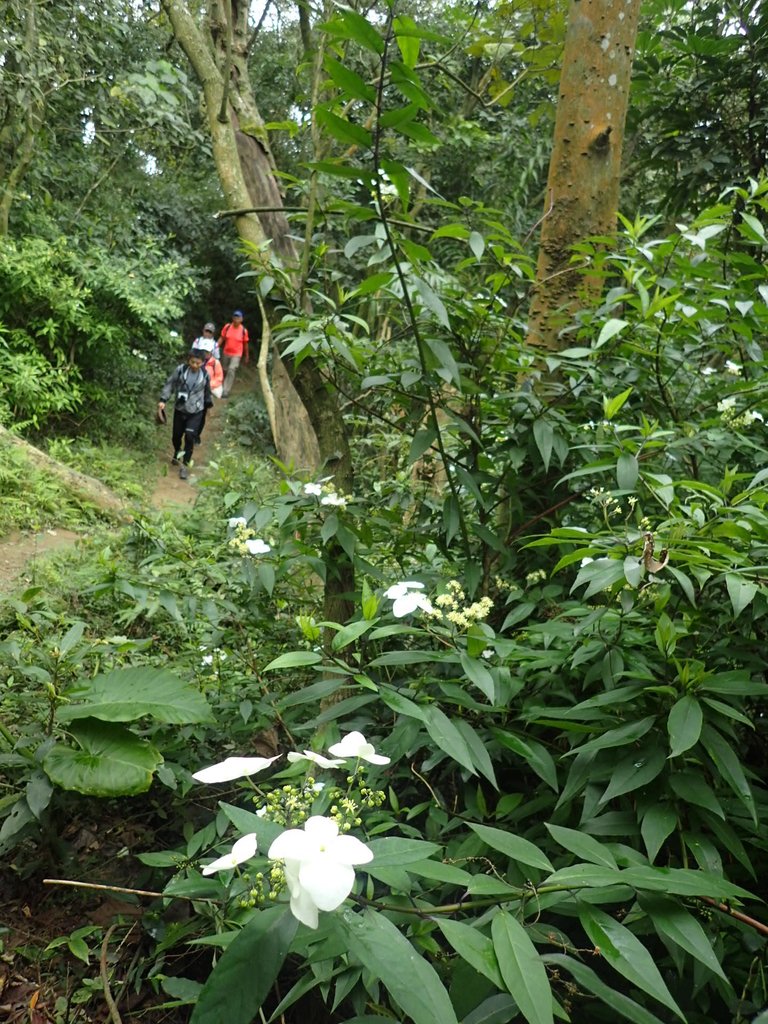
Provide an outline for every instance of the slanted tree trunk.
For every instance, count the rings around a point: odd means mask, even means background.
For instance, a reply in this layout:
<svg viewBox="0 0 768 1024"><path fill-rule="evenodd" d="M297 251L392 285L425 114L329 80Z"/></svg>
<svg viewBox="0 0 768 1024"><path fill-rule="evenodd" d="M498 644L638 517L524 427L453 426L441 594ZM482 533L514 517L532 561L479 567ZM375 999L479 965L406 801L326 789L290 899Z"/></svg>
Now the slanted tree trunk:
<svg viewBox="0 0 768 1024"><path fill-rule="evenodd" d="M229 211L238 211L234 224L255 268L271 274L270 258L279 262L290 284L283 289L287 304L299 311L300 303L297 270L300 262L284 212L264 123L252 94L247 66L249 35L247 0L220 0L212 3L205 23L196 21L186 0L161 0L175 36L202 85L214 160ZM287 360L283 377L277 352L273 353L277 371L273 375L278 433L275 444L282 459L306 468L325 467L341 491L351 491L353 479L351 453L337 397L312 358L303 359L299 365ZM326 560L325 618L344 622L351 610L349 596L355 585L350 561L328 548ZM285 415L293 427L305 409L312 427L308 442L298 451L286 451L281 444L280 415ZM291 404L281 383L289 378L301 401ZM270 212L249 212L254 209L268 208Z"/></svg>
<svg viewBox="0 0 768 1024"><path fill-rule="evenodd" d="M558 333L579 307L579 287L596 292L601 283L569 268L574 244L592 235L613 235L616 229L622 151L631 73L641 0L571 0L560 82L553 148L550 163L538 259L536 288L531 310L529 327L531 342L552 350L559 347Z"/></svg>
<svg viewBox="0 0 768 1024"><path fill-rule="evenodd" d="M123 522L129 522L132 518L127 509L126 502L100 481L70 468L54 459L33 445L0 426L0 447L11 446L21 451L27 461L47 475L55 478L78 499L94 506Z"/></svg>

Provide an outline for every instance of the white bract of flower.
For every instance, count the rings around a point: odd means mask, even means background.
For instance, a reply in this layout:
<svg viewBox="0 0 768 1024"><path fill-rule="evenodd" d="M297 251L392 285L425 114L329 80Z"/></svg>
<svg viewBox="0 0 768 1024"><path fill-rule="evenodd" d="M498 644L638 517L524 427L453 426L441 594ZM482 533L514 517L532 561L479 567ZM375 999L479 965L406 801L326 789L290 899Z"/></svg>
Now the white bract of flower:
<svg viewBox="0 0 768 1024"><path fill-rule="evenodd" d="M249 554L254 555L264 554L268 553L271 549L264 541L258 538L253 539L249 539L244 542Z"/></svg>
<svg viewBox="0 0 768 1024"><path fill-rule="evenodd" d="M733 395L720 400L717 404L717 410L720 412L725 412L735 407L736 403L736 399Z"/></svg>
<svg viewBox="0 0 768 1024"><path fill-rule="evenodd" d="M731 374L736 376L740 376L742 371L742 367L738 364L728 359L725 363L725 368L727 372Z"/></svg>
<svg viewBox="0 0 768 1024"><path fill-rule="evenodd" d="M303 490L305 495L312 496L317 496L319 497L322 493L322 489L321 485L317 483L309 482L304 485Z"/></svg>
<svg viewBox="0 0 768 1024"><path fill-rule="evenodd" d="M213 654L207 654L202 657L201 662L202 666L208 666L212 665L213 661Z"/></svg>
<svg viewBox="0 0 768 1024"><path fill-rule="evenodd" d="M580 566L583 567L593 562L595 560L591 557L587 556L581 560Z"/></svg>
<svg viewBox="0 0 768 1024"><path fill-rule="evenodd" d="M347 502L345 497L335 492L331 492L320 499L320 504L324 506L345 507Z"/></svg>
<svg viewBox="0 0 768 1024"><path fill-rule="evenodd" d="M241 517L233 517L228 520L228 527L231 529L236 529L240 526L244 527L247 526L247 521L244 517L240 516Z"/></svg>
<svg viewBox="0 0 768 1024"><path fill-rule="evenodd" d="M295 763L302 760L307 760L317 765L322 768L332 768L341 766L346 762L342 759L333 759L327 758L322 755L310 750L305 750L302 752L292 751L287 754L287 760L291 763Z"/></svg>
<svg viewBox="0 0 768 1024"><path fill-rule="evenodd" d="M354 865L368 863L373 859L373 855L363 842L350 835L339 835L339 825L331 819L321 816L311 816L302 829L289 829L276 838L269 848L268 855L271 860L283 860L287 886L290 894L290 908L295 918L311 928L317 928L319 911L334 911L343 903L351 891L355 880Z"/></svg>
<svg viewBox="0 0 768 1024"><path fill-rule="evenodd" d="M423 583L416 581L403 581L390 586L384 593L384 597L393 601L392 614L398 618L413 613L417 608L429 613L433 611L433 606L427 597L420 592L424 587Z"/></svg>
<svg viewBox="0 0 768 1024"><path fill-rule="evenodd" d="M389 764L391 759L383 755L376 754L375 749L372 744L367 741L363 734L358 731L354 731L345 735L340 741L329 748L329 752L336 757L348 759L354 758L376 765L384 765Z"/></svg>
<svg viewBox="0 0 768 1024"><path fill-rule="evenodd" d="M210 875L223 870L231 870L254 856L257 849L257 837L255 833L250 833L237 840L228 854L222 856L202 868L202 875Z"/></svg>
<svg viewBox="0 0 768 1024"><path fill-rule="evenodd" d="M718 370L714 367L710 366L706 366L702 371L702 375L707 376L714 375Z"/></svg>
<svg viewBox="0 0 768 1024"><path fill-rule="evenodd" d="M744 419L748 422L746 423L757 421L761 422L765 422L763 415L759 411L755 410L749 410L744 413Z"/></svg>
<svg viewBox="0 0 768 1024"><path fill-rule="evenodd" d="M255 774L270 766L275 761L282 755L269 758L257 757L240 757L234 756L194 773L193 778L201 783L211 784L230 781Z"/></svg>

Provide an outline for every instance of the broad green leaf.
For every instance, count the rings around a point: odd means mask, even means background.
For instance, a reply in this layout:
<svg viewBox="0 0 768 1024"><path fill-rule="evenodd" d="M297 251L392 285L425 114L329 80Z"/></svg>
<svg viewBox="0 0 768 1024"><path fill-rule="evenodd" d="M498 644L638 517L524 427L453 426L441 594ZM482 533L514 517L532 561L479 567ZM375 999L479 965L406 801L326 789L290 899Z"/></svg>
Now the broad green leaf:
<svg viewBox="0 0 768 1024"><path fill-rule="evenodd" d="M511 832L477 823L468 822L469 826L487 846L504 854L514 861L551 872L554 870L549 860L543 852L531 842Z"/></svg>
<svg viewBox="0 0 768 1024"><path fill-rule="evenodd" d="M581 568L578 573L575 581L571 588L571 592L586 582L587 587L583 595L585 600L597 593L607 590L616 583L624 580L624 564L622 559L614 559L603 557L594 560Z"/></svg>
<svg viewBox="0 0 768 1024"><path fill-rule="evenodd" d="M493 729L493 735L497 741L520 756L539 777L556 792L559 788L555 763L552 756L544 745L532 739L523 739L519 736L505 730Z"/></svg>
<svg viewBox="0 0 768 1024"><path fill-rule="evenodd" d="M462 1024L511 1024L518 1012L517 1005L508 993L503 992L488 997L465 1017ZM382 1024L379 1020L376 1024Z"/></svg>
<svg viewBox="0 0 768 1024"><path fill-rule="evenodd" d="M470 657L466 652L460 652L460 663L465 673L470 680L483 694L491 705L495 703L495 683L493 677L488 669L478 659Z"/></svg>
<svg viewBox="0 0 768 1024"><path fill-rule="evenodd" d="M653 862L666 839L674 832L678 824L677 814L673 808L667 804L653 803L643 817L641 825L641 833L646 849L649 861Z"/></svg>
<svg viewBox="0 0 768 1024"><path fill-rule="evenodd" d="M57 708L58 721L67 722L85 718L96 718L103 721L118 722L134 721L147 716L166 723L179 724L213 721L213 715L206 700L196 687L183 681L167 670L148 667L115 669L78 684L64 694L69 701L78 701Z"/></svg>
<svg viewBox="0 0 768 1024"><path fill-rule="evenodd" d="M470 885L474 876L455 865L433 860L425 860L406 864L407 873L431 880L444 882L466 888Z"/></svg>
<svg viewBox="0 0 768 1024"><path fill-rule="evenodd" d="M520 1011L530 1024L553 1024L552 995L546 969L534 945L520 922L509 913L501 911L493 917L491 928L494 949L502 977L508 990L516 1002Z"/></svg>
<svg viewBox="0 0 768 1024"><path fill-rule="evenodd" d="M201 991L190 1020L190 1024L251 1024L271 990L285 959L299 923L287 909L279 906L257 911L224 951Z"/></svg>
<svg viewBox="0 0 768 1024"><path fill-rule="evenodd" d="M403 695L397 691L383 686L380 691L381 698L384 703L393 710L400 714L423 721L426 719L425 711L422 707Z"/></svg>
<svg viewBox="0 0 768 1024"><path fill-rule="evenodd" d="M414 68L418 60L420 45L419 37L413 32L415 27L411 18L400 14L394 21L393 25L395 36L404 64L409 68Z"/></svg>
<svg viewBox="0 0 768 1024"><path fill-rule="evenodd" d="M597 349L622 331L628 326L628 321L614 318L607 321L601 329L596 344ZM631 388L625 393L628 398L629 391L631 392ZM606 410L606 418L611 419Z"/></svg>
<svg viewBox="0 0 768 1024"><path fill-rule="evenodd" d="M752 601L759 589L759 585L737 574L729 573L725 576L727 589L732 605L734 618L738 618L740 614Z"/></svg>
<svg viewBox="0 0 768 1024"><path fill-rule="evenodd" d="M612 398L608 398L607 396L603 396L603 407L605 419L610 420L621 410L633 391L633 387L629 387L624 391ZM608 323L618 323L622 321L610 321ZM603 330L609 325L607 323Z"/></svg>
<svg viewBox="0 0 768 1024"><path fill-rule="evenodd" d="M483 740L470 723L466 719L458 718L454 723L458 731L464 740L470 753L473 763L479 772L498 790L498 786L493 763Z"/></svg>
<svg viewBox="0 0 768 1024"><path fill-rule="evenodd" d="M86 625L82 620L74 623L61 640L58 645L60 654L65 655L76 646L82 638Z"/></svg>
<svg viewBox="0 0 768 1024"><path fill-rule="evenodd" d="M604 846L591 836L581 831L551 824L545 824L548 830L557 843L583 860L617 870L617 863L612 853Z"/></svg>
<svg viewBox="0 0 768 1024"><path fill-rule="evenodd" d="M588 966L575 958L562 954L547 954L541 958L548 964L553 964L568 971L579 985L599 998L612 1010L635 1024L664 1024L661 1020L645 1008L618 990L609 986Z"/></svg>
<svg viewBox="0 0 768 1024"><path fill-rule="evenodd" d="M394 1001L414 1024L458 1024L455 1012L447 992L434 969L390 920L380 913L367 909L361 913L344 912L339 920L349 933L349 947L367 970L382 983Z"/></svg>
<svg viewBox="0 0 768 1024"><path fill-rule="evenodd" d="M535 441L541 456L545 471L548 471L554 440L554 430L549 420L539 416L533 423L533 433Z"/></svg>
<svg viewBox="0 0 768 1024"><path fill-rule="evenodd" d="M694 697L686 695L678 700L670 711L667 722L667 727L670 740L670 756L674 757L688 750L698 742L703 723L703 712L700 704Z"/></svg>
<svg viewBox="0 0 768 1024"><path fill-rule="evenodd" d="M405 865L425 860L442 849L438 844L421 840L396 837L383 837L370 840L367 845L374 857L374 861L377 867ZM365 870L368 865L364 865L360 870Z"/></svg>
<svg viewBox="0 0 768 1024"><path fill-rule="evenodd" d="M308 651L292 651L279 656L266 665L263 671L265 672L277 669L312 666L322 661L322 656L316 652Z"/></svg>
<svg viewBox="0 0 768 1024"><path fill-rule="evenodd" d="M150 788L154 773L163 761L162 756L154 746L118 724L100 721L92 718L73 724L69 730L79 749L58 743L49 750L43 761L43 768L53 783L64 789L94 796L111 797L144 793Z"/></svg>
<svg viewBox="0 0 768 1024"><path fill-rule="evenodd" d="M407 464L410 465L417 461L423 454L436 440L437 434L433 427L427 427L417 431L414 436L411 443L407 461Z"/></svg>
<svg viewBox="0 0 768 1024"><path fill-rule="evenodd" d="M610 782L600 799L601 804L614 798L634 791L646 785L657 777L665 767L666 759L665 751L657 744L647 742L642 747L625 756L616 766L612 773Z"/></svg>
<svg viewBox="0 0 768 1024"><path fill-rule="evenodd" d="M617 483L618 487L623 490L633 490L637 482L639 471L639 464L636 456L629 452L622 452L617 461L616 471Z"/></svg>
<svg viewBox="0 0 768 1024"><path fill-rule="evenodd" d="M716 769L726 783L740 799L752 818L756 827L758 822L754 797L741 765L740 760L732 747L722 735L710 726L706 726L702 729L701 740Z"/></svg>
<svg viewBox="0 0 768 1024"><path fill-rule="evenodd" d="M570 754L581 754L621 746L633 744L651 729L655 721L655 717L649 716L606 731L601 735L568 752Z"/></svg>
<svg viewBox="0 0 768 1024"><path fill-rule="evenodd" d="M658 934L683 949L724 981L729 988L731 983L725 974L706 934L700 922L681 906L677 901L660 896L640 895L639 900L640 905L647 914Z"/></svg>
<svg viewBox="0 0 768 1024"><path fill-rule="evenodd" d="M668 1008L685 1023L685 1018L668 989L649 951L630 930L597 907L584 906L579 915L582 926L593 945L599 949L601 957L622 976Z"/></svg>
<svg viewBox="0 0 768 1024"><path fill-rule="evenodd" d="M434 313L438 321L443 327L450 328L450 324L447 312L444 304L432 287L421 277L411 276L410 280L414 284L423 305Z"/></svg>
<svg viewBox="0 0 768 1024"><path fill-rule="evenodd" d="M338 11L334 18L320 26L322 31L329 35L339 38L349 39L354 41L364 48L375 54L382 54L384 49L384 41L374 26L365 18L352 9L346 7Z"/></svg>
<svg viewBox="0 0 768 1024"><path fill-rule="evenodd" d="M324 69L343 93L351 97L369 103L374 103L376 96L375 89L367 83L354 71L342 64L326 53L323 60Z"/></svg>
<svg viewBox="0 0 768 1024"><path fill-rule="evenodd" d="M429 735L437 746L459 764L469 770L472 774L476 774L476 769L469 750L465 741L455 726L440 708L433 704L424 706L424 722Z"/></svg>
<svg viewBox="0 0 768 1024"><path fill-rule="evenodd" d="M670 785L675 794L682 799L692 804L702 807L725 821L725 812L717 799L713 790L701 775L694 772L673 772L670 776Z"/></svg>
<svg viewBox="0 0 768 1024"><path fill-rule="evenodd" d="M435 230L431 237L432 240L444 237L448 237L458 239L469 239L470 231L464 224L455 223L443 225Z"/></svg>
<svg viewBox="0 0 768 1024"><path fill-rule="evenodd" d="M471 231L469 238L469 246L475 258L479 260L482 256L485 250L485 240L481 234L476 231Z"/></svg>
<svg viewBox="0 0 768 1024"><path fill-rule="evenodd" d="M503 990L505 986L499 968L492 939L471 925L448 919L441 918L437 922L441 931L454 950L476 970L491 981L498 989Z"/></svg>
<svg viewBox="0 0 768 1024"><path fill-rule="evenodd" d="M372 144L371 134L363 127L338 116L322 106L315 106L315 114L317 119L335 139L345 144L358 146L364 149L370 148Z"/></svg>
<svg viewBox="0 0 768 1024"><path fill-rule="evenodd" d="M366 620L358 620L342 627L335 635L331 643L331 647L333 651L338 651L343 649L351 644L371 628L373 622Z"/></svg>
<svg viewBox="0 0 768 1024"><path fill-rule="evenodd" d="M455 384L457 388L461 388L461 374L453 356L447 344L440 339L432 338L427 338L426 343L436 360L439 366L445 373L450 380Z"/></svg>

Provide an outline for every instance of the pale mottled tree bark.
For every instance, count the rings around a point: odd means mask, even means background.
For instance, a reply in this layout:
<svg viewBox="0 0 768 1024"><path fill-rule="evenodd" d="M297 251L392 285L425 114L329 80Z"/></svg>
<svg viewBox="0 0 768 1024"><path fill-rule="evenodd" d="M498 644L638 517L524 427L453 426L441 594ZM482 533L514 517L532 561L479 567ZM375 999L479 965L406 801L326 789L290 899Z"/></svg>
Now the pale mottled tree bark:
<svg viewBox="0 0 768 1024"><path fill-rule="evenodd" d="M573 245L592 235L613 235L616 229L623 141L632 65L641 0L571 0L558 99L554 141L550 164L538 259L536 288L530 316L530 340L550 350L559 347L558 333L579 306L578 289L582 285L590 292L599 289L599 282L569 269Z"/></svg>

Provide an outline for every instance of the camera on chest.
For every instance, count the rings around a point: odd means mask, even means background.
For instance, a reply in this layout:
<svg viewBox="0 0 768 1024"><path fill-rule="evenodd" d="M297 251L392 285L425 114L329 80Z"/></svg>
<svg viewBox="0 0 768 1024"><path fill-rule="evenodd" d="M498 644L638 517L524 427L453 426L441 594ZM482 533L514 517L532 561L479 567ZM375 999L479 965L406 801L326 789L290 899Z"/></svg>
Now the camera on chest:
<svg viewBox="0 0 768 1024"><path fill-rule="evenodd" d="M181 390L177 393L176 400L176 407L179 408L184 406L189 396L189 392Z"/></svg>

